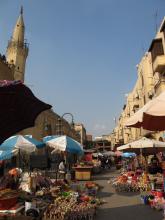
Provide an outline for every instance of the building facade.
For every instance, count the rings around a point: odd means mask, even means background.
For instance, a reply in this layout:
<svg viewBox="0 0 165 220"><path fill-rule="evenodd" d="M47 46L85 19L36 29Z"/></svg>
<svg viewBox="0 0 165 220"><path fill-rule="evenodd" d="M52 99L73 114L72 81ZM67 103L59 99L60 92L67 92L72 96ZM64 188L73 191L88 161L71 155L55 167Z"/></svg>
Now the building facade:
<svg viewBox="0 0 165 220"><path fill-rule="evenodd" d="M86 136L86 130L83 124L81 123L76 123L74 126L75 131L79 134L80 138L80 143L83 145L87 144L86 143L86 139L87 141Z"/></svg>
<svg viewBox="0 0 165 220"><path fill-rule="evenodd" d="M153 132L145 130L141 128L131 128L125 127L125 123L128 118L141 108L149 101L160 94L161 92L165 90L165 18L162 22L158 31L149 48L146 52L137 66L137 80L134 87L127 97L126 103L124 106L120 116L114 129L111 135L111 139L113 143L113 146L117 146L128 143L132 141L136 140L144 136L151 136L158 140L162 137L162 132Z"/></svg>

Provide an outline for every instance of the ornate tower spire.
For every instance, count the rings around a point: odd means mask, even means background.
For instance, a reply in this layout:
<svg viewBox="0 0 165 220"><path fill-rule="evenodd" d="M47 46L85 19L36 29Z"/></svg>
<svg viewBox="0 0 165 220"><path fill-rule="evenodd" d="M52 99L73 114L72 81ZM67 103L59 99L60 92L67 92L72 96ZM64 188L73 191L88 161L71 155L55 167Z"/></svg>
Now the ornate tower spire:
<svg viewBox="0 0 165 220"><path fill-rule="evenodd" d="M25 32L23 17L23 7L21 6L20 14L17 21L13 31L13 37L12 35L13 41L19 42L18 41L22 43L24 42L24 30Z"/></svg>
<svg viewBox="0 0 165 220"><path fill-rule="evenodd" d="M21 14L23 15L23 6L21 6L20 13Z"/></svg>
<svg viewBox="0 0 165 220"><path fill-rule="evenodd" d="M15 26L13 32L13 34L8 44L6 55L8 63L13 64L15 65L14 78L16 80L20 80L24 81L25 67L26 59L28 54L28 50L27 43L25 43L24 36L25 29L23 17L23 7L21 6L20 14L18 18Z"/></svg>

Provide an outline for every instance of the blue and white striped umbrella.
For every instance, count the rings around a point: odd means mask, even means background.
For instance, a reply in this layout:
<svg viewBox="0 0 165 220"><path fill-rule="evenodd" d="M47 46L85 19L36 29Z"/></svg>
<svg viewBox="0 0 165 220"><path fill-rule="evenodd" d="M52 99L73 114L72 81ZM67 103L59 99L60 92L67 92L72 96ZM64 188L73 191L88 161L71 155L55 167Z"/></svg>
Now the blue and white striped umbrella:
<svg viewBox="0 0 165 220"><path fill-rule="evenodd" d="M52 153L58 151L65 151L76 154L83 154L83 147L80 143L73 139L65 135L61 136L48 136L43 139L44 142L49 146L55 149L52 152Z"/></svg>
<svg viewBox="0 0 165 220"><path fill-rule="evenodd" d="M9 151L0 151L0 162L2 160L11 159L13 155L13 152Z"/></svg>
<svg viewBox="0 0 165 220"><path fill-rule="evenodd" d="M34 152L37 148L41 148L45 146L46 145L42 142L38 141L33 138L29 137L31 136L26 136L18 135L17 136L13 136L4 141L0 146L0 150L3 151L8 151L12 152L15 149L19 149L25 151L29 153Z"/></svg>

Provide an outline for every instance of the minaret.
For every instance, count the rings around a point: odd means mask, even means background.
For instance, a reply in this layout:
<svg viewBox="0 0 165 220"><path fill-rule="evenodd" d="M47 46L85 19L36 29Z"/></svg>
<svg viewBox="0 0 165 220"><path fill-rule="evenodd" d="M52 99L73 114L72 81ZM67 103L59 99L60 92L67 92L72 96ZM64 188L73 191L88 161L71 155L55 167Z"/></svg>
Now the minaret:
<svg viewBox="0 0 165 220"><path fill-rule="evenodd" d="M17 21L13 31L13 34L8 44L6 54L7 62L10 64L14 64L15 66L14 75L14 79L16 80L20 80L24 82L25 69L26 59L28 55L28 46L24 39L24 35L25 29L23 18L23 7L21 7L20 14Z"/></svg>

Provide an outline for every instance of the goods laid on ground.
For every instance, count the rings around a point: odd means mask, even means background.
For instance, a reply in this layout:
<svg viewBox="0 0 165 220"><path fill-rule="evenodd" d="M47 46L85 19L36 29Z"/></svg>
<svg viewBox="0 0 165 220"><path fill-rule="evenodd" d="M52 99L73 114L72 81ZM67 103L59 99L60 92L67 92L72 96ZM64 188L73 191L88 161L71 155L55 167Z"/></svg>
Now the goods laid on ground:
<svg viewBox="0 0 165 220"><path fill-rule="evenodd" d="M70 193L71 194L66 194L61 197L59 197L54 200L54 204L49 205L44 214L44 218L47 219L57 219L64 220L62 219L71 220L76 220L84 218L87 219L93 219L94 216L96 212L97 200L96 200L91 197L87 196L83 196L78 199L77 200L77 195Z"/></svg>
<svg viewBox="0 0 165 220"><path fill-rule="evenodd" d="M147 173L143 172L143 174L141 170L135 171L137 172L131 171L122 173L121 175L115 178L112 182L112 184L117 192L129 192L148 191L157 186L162 186L163 182L163 178L161 174L153 175L148 175Z"/></svg>
<svg viewBox="0 0 165 220"><path fill-rule="evenodd" d="M155 190L151 191L145 194L141 195L141 199L142 203L146 205L150 205L150 207L155 209L158 210L164 210L165 208L165 203L164 194L161 190L157 191L158 190Z"/></svg>
<svg viewBox="0 0 165 220"><path fill-rule="evenodd" d="M57 180L51 179L45 176L40 173L31 173L30 175L26 173L20 180L17 186L17 190L13 190L12 184L10 184L11 180L7 180L5 176L0 183L1 184L0 195L0 217L5 216L9 216L14 214L14 216L22 216L23 219L25 215L34 218L42 218L46 220L53 219L63 220L63 219L67 220L94 219L96 212L96 208L101 204L100 200L96 197L98 191L101 187L93 181L80 183L76 181L68 183L68 180ZM27 192L22 190L22 187L26 189L28 188ZM5 188L7 185L9 188ZM25 185L29 187L26 188Z"/></svg>

